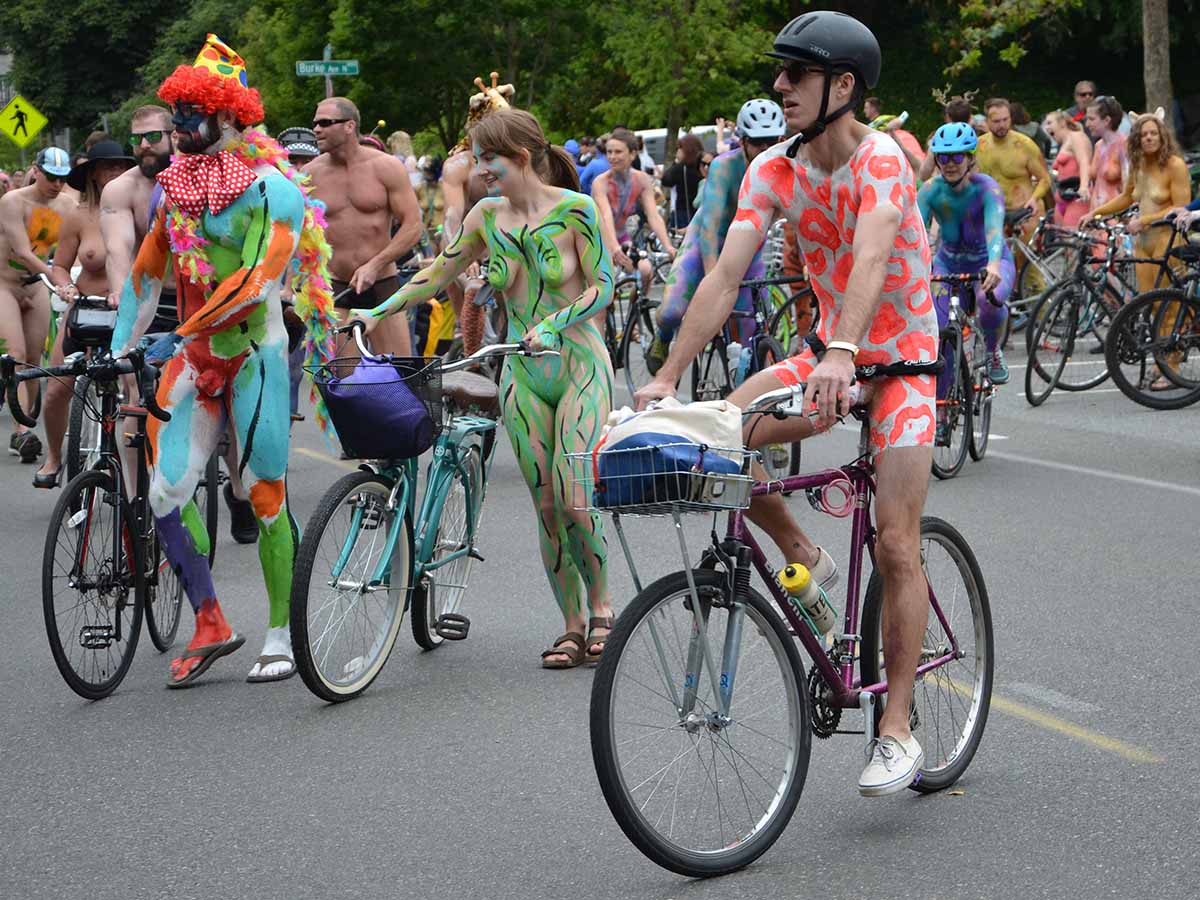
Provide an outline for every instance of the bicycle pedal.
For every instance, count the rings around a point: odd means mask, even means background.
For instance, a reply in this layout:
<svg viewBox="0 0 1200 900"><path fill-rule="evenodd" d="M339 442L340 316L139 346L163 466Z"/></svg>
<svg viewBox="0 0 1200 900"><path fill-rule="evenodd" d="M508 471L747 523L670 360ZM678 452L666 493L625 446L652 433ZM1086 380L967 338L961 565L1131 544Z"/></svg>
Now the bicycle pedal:
<svg viewBox="0 0 1200 900"><path fill-rule="evenodd" d="M467 617L460 614L448 613L442 615L437 619L434 630L442 638L448 640L463 640L468 636L470 621Z"/></svg>

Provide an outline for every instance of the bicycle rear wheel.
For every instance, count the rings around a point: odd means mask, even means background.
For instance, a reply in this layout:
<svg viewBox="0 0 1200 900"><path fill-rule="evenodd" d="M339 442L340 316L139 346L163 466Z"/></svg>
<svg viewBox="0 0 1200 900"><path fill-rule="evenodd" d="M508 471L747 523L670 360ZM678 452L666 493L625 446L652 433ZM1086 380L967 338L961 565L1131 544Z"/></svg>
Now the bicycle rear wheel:
<svg viewBox="0 0 1200 900"><path fill-rule="evenodd" d="M945 422L945 436L940 442L935 439L932 473L939 479L953 478L961 469L967 457L973 428L972 419L973 398L966 396L972 388L970 366L963 353L958 353L957 376L950 386L944 399L936 401L940 413L939 420ZM951 341L943 339L941 347L941 358L946 359L955 352Z"/></svg>
<svg viewBox="0 0 1200 900"><path fill-rule="evenodd" d="M593 760L607 804L626 836L652 861L679 874L702 878L741 869L766 852L787 826L803 789L811 746L811 730L802 660L785 626L764 597L751 590L745 603L732 603L726 575L710 570L693 571L706 623L708 660L732 683L728 716L721 716L710 676L701 655L701 639L694 631L693 604L685 571L668 575L645 588L617 619L598 668L591 695L590 723ZM732 652L738 652L736 667L731 666Z"/></svg>
<svg viewBox="0 0 1200 900"><path fill-rule="evenodd" d="M76 380L70 408L65 452L66 478L69 483L81 472L90 469L100 457L102 426L96 413L101 409L101 402L91 379L86 376L78 376Z"/></svg>
<svg viewBox="0 0 1200 900"><path fill-rule="evenodd" d="M1055 293L1041 302L1032 314L1034 322L1029 333L1029 355L1025 373L1024 384L1026 397L1031 406L1041 405L1051 394L1061 377L1073 349L1078 313L1072 295Z"/></svg>
<svg viewBox="0 0 1200 900"><path fill-rule="evenodd" d="M1148 408L1159 410L1179 409L1200 401L1200 299L1173 288L1141 294L1118 312L1109 330L1106 348L1106 359L1114 383L1127 397ZM1161 375L1166 380L1167 390L1151 390Z"/></svg>
<svg viewBox="0 0 1200 900"><path fill-rule="evenodd" d="M435 564L456 552L467 549L481 505L484 474L480 447L475 444L460 447L461 471L455 471L448 484L428 561ZM432 570L413 590L411 624L415 642L425 650L434 650L446 640L437 631L438 621L443 615L459 615L470 576L473 559L468 553Z"/></svg>
<svg viewBox="0 0 1200 900"><path fill-rule="evenodd" d="M160 652L166 652L173 644L178 630L184 593L182 583L177 574L168 561L155 531L148 544L145 615L147 631L154 646Z"/></svg>
<svg viewBox="0 0 1200 900"><path fill-rule="evenodd" d="M975 556L962 535L945 521L931 516L921 518L921 555L923 572L945 620L940 619L931 605L922 644L919 666L955 653L954 659L917 677L909 723L925 754L925 762L912 789L925 793L945 789L959 779L968 767L980 743L990 707L994 661L993 633L987 592ZM864 600L862 618L861 673L863 685L875 684L887 678L882 642L883 584L877 569L871 575ZM876 705L876 724L882 714L887 697Z"/></svg>
<svg viewBox="0 0 1200 900"><path fill-rule="evenodd" d="M297 554L291 594L290 625L297 668L309 690L329 703L352 699L365 690L379 674L392 649L402 621L410 585L413 554L411 524L407 507L387 508L392 486L390 480L373 472L358 471L347 475L330 487L310 520ZM385 560L386 566L380 579L374 577ZM389 543L394 535L396 541L388 559Z"/></svg>
<svg viewBox="0 0 1200 900"><path fill-rule="evenodd" d="M1072 352L1056 385L1058 389L1075 392L1088 390L1098 386L1108 379L1109 374L1105 356L1105 343L1111 323L1112 309L1118 308L1116 297L1106 296L1102 299L1088 289L1079 298L1075 336L1072 346Z"/></svg>
<svg viewBox="0 0 1200 900"><path fill-rule="evenodd" d="M691 401L717 400L722 399L732 392L731 376L728 370L725 340L720 335L711 341L694 360L691 369Z"/></svg>
<svg viewBox="0 0 1200 900"><path fill-rule="evenodd" d="M814 296L811 289L804 289L796 293L776 309L769 323L769 332L779 342L785 353L785 358L800 353L806 335L797 324L810 314L814 314L813 327L809 331L815 329L815 309ZM776 294L772 291L772 300L774 304Z"/></svg>
<svg viewBox="0 0 1200 900"><path fill-rule="evenodd" d="M69 483L54 507L45 543L42 580L43 612L50 647L56 666L69 687L81 696L93 701L110 695L125 677L134 655L141 628L139 555L134 543L129 508L107 471L94 470L83 473ZM118 537L117 509L121 512Z"/></svg>

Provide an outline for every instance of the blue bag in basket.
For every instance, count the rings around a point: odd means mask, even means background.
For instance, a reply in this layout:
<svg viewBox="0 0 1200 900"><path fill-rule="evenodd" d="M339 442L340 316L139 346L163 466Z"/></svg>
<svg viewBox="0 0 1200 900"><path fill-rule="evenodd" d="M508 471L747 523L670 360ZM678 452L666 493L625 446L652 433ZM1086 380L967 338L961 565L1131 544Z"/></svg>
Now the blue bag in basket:
<svg viewBox="0 0 1200 900"><path fill-rule="evenodd" d="M742 467L739 463L681 435L643 431L627 436L615 443L608 443L593 457L596 463L594 505L601 508L696 500L693 473L719 474L737 474Z"/></svg>
<svg viewBox="0 0 1200 900"><path fill-rule="evenodd" d="M390 363L381 359L363 358L348 376L328 380L325 389L331 419L346 452L357 458L400 459L418 456L431 446L436 436L435 424L425 404L403 380L403 375Z"/></svg>

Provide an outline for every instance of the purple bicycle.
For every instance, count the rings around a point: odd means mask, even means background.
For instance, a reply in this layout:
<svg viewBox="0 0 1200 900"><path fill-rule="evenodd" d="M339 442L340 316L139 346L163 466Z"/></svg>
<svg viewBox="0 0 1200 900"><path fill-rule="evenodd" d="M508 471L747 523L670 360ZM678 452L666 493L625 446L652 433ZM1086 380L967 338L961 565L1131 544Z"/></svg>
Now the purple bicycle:
<svg viewBox="0 0 1200 900"><path fill-rule="evenodd" d="M593 685L590 714L591 743L597 775L610 810L629 839L653 862L685 876L704 877L732 872L753 862L778 839L795 810L807 776L812 735L864 734L869 749L888 691L882 647L883 584L873 569L860 605L863 561L876 553L872 506L876 479L868 450L865 408L859 403L851 413L863 423L858 457L840 468L757 483L749 473L751 450L707 448L743 463L738 474L676 473L655 480L653 496L618 490L615 495L639 499L637 505L593 507L610 513L638 592L614 625ZM988 596L975 556L960 533L941 518L921 519L921 556L929 587L930 608L909 721L927 756L913 789L924 793L945 789L963 775L979 745L989 711L994 651ZM853 517L846 598L842 628L822 636L779 582L743 515L752 495L803 491L817 511ZM673 518L684 568L642 588L620 519L629 515L667 515ZM689 511L715 512L711 543L692 567L681 519ZM770 391L747 408L747 414L801 415L800 388ZM581 455L576 481L590 505L602 497L590 455ZM864 713L862 730L842 730L843 713L856 709ZM894 366L859 369L859 381L894 373ZM716 517L722 510L729 514L724 536L718 535ZM766 597L750 585L754 570L766 587ZM812 663L806 671L797 640Z"/></svg>

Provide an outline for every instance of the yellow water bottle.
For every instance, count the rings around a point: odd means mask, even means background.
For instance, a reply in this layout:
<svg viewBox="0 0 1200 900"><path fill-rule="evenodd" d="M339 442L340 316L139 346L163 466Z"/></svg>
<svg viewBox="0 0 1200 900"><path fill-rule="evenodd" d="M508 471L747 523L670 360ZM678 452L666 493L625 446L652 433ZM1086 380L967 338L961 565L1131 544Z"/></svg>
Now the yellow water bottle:
<svg viewBox="0 0 1200 900"><path fill-rule="evenodd" d="M799 563L793 563L787 565L778 575L778 580L818 635L823 635L830 631L836 622L836 613L822 588L812 580L811 575L807 567Z"/></svg>

